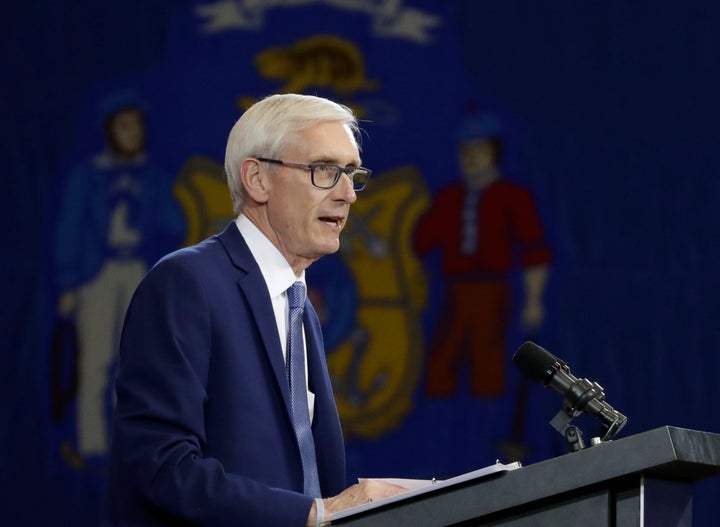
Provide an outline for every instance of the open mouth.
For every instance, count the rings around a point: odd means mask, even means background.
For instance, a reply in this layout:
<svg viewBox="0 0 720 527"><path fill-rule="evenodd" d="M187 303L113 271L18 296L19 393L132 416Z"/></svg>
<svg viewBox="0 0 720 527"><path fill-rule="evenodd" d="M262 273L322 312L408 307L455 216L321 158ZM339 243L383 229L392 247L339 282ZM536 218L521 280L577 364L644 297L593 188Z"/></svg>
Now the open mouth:
<svg viewBox="0 0 720 527"><path fill-rule="evenodd" d="M335 228L339 228L342 227L343 221L343 217L324 216L319 218L322 221Z"/></svg>

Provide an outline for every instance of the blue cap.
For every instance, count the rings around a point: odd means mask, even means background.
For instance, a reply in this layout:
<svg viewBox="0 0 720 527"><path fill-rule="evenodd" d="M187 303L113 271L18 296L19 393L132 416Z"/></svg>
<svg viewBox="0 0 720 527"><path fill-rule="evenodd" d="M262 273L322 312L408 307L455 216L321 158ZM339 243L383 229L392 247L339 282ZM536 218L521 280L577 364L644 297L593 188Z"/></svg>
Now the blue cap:
<svg viewBox="0 0 720 527"><path fill-rule="evenodd" d="M473 114L471 115L466 115L461 121L456 131L456 137L458 141L479 140L499 136L501 132L501 124L495 116L488 114Z"/></svg>
<svg viewBox="0 0 720 527"><path fill-rule="evenodd" d="M145 104L135 90L129 89L127 90L121 90L110 93L100 100L98 104L98 112L100 120L104 121L111 116L123 110L134 108L141 110L145 110Z"/></svg>

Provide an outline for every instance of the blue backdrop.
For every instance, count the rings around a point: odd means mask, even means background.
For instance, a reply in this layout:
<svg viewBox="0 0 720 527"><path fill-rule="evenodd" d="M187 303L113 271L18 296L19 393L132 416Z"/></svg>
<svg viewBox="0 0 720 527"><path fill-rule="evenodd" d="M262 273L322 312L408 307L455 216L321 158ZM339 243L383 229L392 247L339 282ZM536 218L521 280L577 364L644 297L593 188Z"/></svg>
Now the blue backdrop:
<svg viewBox="0 0 720 527"><path fill-rule="evenodd" d="M507 337L505 363L523 340L531 337L570 363L574 373L602 383L610 402L630 418L622 436L668 424L719 433L720 313L720 218L714 211L720 197L720 155L716 146L720 60L720 6L710 2L554 3L406 0L402 2L306 1L253 2L80 0L69 4L44 1L9 4L2 38L2 117L0 152L5 162L2 259L4 302L0 319L0 523L7 525L96 525L103 492L102 460L86 464L63 449L76 440L73 343L52 354L59 287L55 236L72 169L103 150L102 111L112 97L132 90L145 108L149 160L174 181L173 196L183 213L188 244L217 229L229 219L221 169L227 132L246 106L261 96L286 90L322 94L354 107L364 121L363 163L375 171L371 187L360 197L342 249L316 277L318 303L327 307L327 336L335 343L329 357L347 440L351 476L448 477L508 458L508 448L520 442L525 464L565 453L562 438L547 424L560 407L559 396L533 385L528 392L508 363L502 392L480 397L463 385L448 397L431 397L425 389L427 357L446 289L436 253L422 259L412 251L412 230L440 190L460 178L455 150L458 127L468 115L492 115L504 140L503 173L532 193L553 256L545 295L546 321L531 334L518 328L523 293L521 268L515 266L508 279L515 301ZM720 487L714 479L698 485L696 503L698 525L715 518L713 499Z"/></svg>

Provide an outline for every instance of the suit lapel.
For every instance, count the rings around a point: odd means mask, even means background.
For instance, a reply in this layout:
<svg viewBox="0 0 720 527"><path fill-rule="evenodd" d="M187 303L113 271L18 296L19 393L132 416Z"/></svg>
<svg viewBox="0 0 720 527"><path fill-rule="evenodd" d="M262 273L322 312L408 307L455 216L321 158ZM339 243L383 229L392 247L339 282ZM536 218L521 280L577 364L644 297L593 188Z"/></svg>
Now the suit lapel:
<svg viewBox="0 0 720 527"><path fill-rule="evenodd" d="M319 320L314 309L308 300L306 300L303 321L305 331L306 351L307 360L308 364L309 388L317 396L324 396L324 389L326 373L326 369L324 357L324 351Z"/></svg>
<svg viewBox="0 0 720 527"><path fill-rule="evenodd" d="M238 288L250 307L249 311L261 337L263 347L274 374L278 388L281 392L290 416L290 396L285 365L283 361L282 349L275 320L275 316L263 276L246 243L233 221L223 232L219 234L218 238L226 250L234 266L239 269Z"/></svg>

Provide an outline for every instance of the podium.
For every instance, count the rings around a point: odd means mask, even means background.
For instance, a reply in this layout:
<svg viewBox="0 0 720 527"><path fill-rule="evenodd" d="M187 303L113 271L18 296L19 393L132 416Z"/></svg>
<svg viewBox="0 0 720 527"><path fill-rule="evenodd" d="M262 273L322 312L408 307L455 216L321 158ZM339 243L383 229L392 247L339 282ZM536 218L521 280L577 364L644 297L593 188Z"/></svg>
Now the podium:
<svg viewBox="0 0 720 527"><path fill-rule="evenodd" d="M720 474L720 434L667 426L600 444L513 470L496 472L486 477L439 489L385 503L381 500L369 508L331 520L328 525L355 527L446 527L506 526L519 527L570 526L692 526L693 482Z"/></svg>

